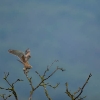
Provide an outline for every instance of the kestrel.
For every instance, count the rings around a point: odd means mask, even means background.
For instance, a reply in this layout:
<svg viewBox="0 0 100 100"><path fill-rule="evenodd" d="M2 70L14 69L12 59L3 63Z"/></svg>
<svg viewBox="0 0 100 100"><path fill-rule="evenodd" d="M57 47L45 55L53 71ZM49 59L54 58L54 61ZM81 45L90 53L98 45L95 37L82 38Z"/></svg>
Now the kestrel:
<svg viewBox="0 0 100 100"><path fill-rule="evenodd" d="M29 60L31 56L30 55L30 50L28 49L24 52L26 53L21 52L21 51L9 49L8 52L17 56L20 60L17 61L21 62L24 66L23 70L26 71L28 70L26 69L31 69L33 67L29 64L28 60Z"/></svg>

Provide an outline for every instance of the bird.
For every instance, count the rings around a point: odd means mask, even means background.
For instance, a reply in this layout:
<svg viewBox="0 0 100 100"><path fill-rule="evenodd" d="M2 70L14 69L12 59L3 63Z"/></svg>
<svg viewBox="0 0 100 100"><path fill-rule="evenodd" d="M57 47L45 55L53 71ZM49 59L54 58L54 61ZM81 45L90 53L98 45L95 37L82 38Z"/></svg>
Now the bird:
<svg viewBox="0 0 100 100"><path fill-rule="evenodd" d="M30 70L32 67L29 63L28 61L31 57L30 53L30 49L28 48L29 49L25 50L25 53L21 51L17 50L9 49L8 52L18 57L20 59L16 59L24 65L23 71L27 72L29 68Z"/></svg>

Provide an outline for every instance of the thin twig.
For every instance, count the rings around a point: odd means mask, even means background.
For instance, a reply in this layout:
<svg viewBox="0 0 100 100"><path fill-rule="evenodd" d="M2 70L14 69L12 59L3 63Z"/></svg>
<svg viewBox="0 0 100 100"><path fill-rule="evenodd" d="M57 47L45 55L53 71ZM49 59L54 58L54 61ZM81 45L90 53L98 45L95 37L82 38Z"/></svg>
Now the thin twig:
<svg viewBox="0 0 100 100"><path fill-rule="evenodd" d="M34 91L34 87L32 83L32 76L30 79L27 74L27 73L24 72L24 73L30 84L32 90L30 91L30 95L28 100L31 100L32 99L32 95Z"/></svg>
<svg viewBox="0 0 100 100"><path fill-rule="evenodd" d="M48 70L49 72L50 67L56 62L60 62L58 60L54 60L54 62L51 62L53 63L49 66L47 66L47 68L44 73L43 77L45 77L45 76L47 72Z"/></svg>
<svg viewBox="0 0 100 100"><path fill-rule="evenodd" d="M61 69L57 67L54 71L55 72L53 72L46 78L45 78L42 80L41 81L34 89L35 91L41 84L42 83L49 78L59 69Z"/></svg>
<svg viewBox="0 0 100 100"><path fill-rule="evenodd" d="M90 78L92 75L91 73L90 73L86 81L82 87L83 88L79 88L74 94L74 95L69 92L68 88L68 84L66 83L65 82L66 88L66 92L65 92L71 99L72 100L77 100L75 99L82 100L87 96L82 97L84 98L79 98L79 97L82 93L84 88L88 82ZM75 93L76 95L78 92L79 94L75 97ZM81 93L79 93L79 92L80 92Z"/></svg>
<svg viewBox="0 0 100 100"><path fill-rule="evenodd" d="M91 73L90 73L85 83L82 87L79 94L76 96L74 100L76 100L82 93L84 88L88 82L88 81L92 75Z"/></svg>
<svg viewBox="0 0 100 100"><path fill-rule="evenodd" d="M9 91L10 93L11 91L14 96L16 100L18 100L17 94L14 88L14 84L19 81L24 81L20 79L18 79L14 82L12 84L8 81L7 77L8 79L9 73L8 71L8 73L4 73L5 75L3 79L7 82L10 87L11 88L4 88L0 87L0 89L4 89ZM7 96L5 100L9 97L12 95L8 95L10 96ZM4 97L4 96L3 95L3 97Z"/></svg>

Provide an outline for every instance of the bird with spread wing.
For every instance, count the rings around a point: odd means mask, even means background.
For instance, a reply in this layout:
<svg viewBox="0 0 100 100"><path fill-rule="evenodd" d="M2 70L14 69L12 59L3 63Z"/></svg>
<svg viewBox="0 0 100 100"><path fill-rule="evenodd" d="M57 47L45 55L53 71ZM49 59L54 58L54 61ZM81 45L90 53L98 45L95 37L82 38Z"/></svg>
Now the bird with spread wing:
<svg viewBox="0 0 100 100"><path fill-rule="evenodd" d="M9 49L8 52L15 55L19 58L18 61L22 63L24 66L23 70L26 72L27 72L27 70L32 68L33 67L29 64L28 60L31 58L30 54L30 50L28 49L24 52L26 53L16 50Z"/></svg>

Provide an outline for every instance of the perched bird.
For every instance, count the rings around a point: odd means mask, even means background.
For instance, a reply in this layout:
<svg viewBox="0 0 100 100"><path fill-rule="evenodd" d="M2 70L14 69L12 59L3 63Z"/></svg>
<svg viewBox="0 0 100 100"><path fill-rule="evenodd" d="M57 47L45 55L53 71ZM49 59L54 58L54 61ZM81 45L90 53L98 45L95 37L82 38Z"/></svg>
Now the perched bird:
<svg viewBox="0 0 100 100"><path fill-rule="evenodd" d="M23 70L27 72L27 70L32 68L33 67L29 64L28 60L29 60L31 56L30 55L30 50L28 49L24 52L26 53L21 52L21 51L9 49L8 52L15 55L19 58L18 61L22 63L24 66Z"/></svg>

